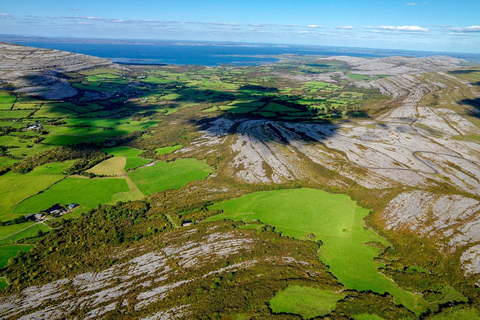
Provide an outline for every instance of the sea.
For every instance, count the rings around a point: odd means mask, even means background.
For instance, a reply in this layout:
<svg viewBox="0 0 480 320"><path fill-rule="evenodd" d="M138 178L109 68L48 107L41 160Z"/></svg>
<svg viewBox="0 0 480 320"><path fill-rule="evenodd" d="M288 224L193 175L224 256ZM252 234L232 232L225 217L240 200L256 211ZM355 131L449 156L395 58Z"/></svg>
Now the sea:
<svg viewBox="0 0 480 320"><path fill-rule="evenodd" d="M100 43L41 41L9 41L27 46L60 50L106 58L117 63L155 65L160 64L193 65L215 66L222 65L258 65L275 62L285 58L294 59L299 57L303 58L317 56L344 55L358 57L377 57L398 56L421 57L436 55L446 55L476 62L480 61L480 55L473 54L431 52L341 47L315 46L276 45L217 43L195 43L187 42L165 43L151 42L133 43L129 42L121 43Z"/></svg>

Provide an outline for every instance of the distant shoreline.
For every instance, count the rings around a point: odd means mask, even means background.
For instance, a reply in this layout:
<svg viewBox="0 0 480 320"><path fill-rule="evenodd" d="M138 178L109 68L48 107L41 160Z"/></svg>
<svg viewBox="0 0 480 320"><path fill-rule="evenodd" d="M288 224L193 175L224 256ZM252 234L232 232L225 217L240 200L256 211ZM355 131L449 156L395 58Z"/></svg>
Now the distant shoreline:
<svg viewBox="0 0 480 320"><path fill-rule="evenodd" d="M463 54L398 50L336 47L318 46L296 46L264 44L266 45L224 44L204 42L180 42L172 41L144 43L140 41L133 43L126 42L109 44L103 43L47 42L45 38L37 42L15 40L12 38L6 39L0 35L0 40L6 40L21 45L40 48L52 49L94 56L110 60L118 64L129 65L159 66L166 65L200 65L213 67L222 65L241 66L261 65L278 62L283 57L297 57L314 60L315 57L346 56L364 58L376 58L397 56L404 57L424 57L436 55L444 55L472 62L480 62L480 54Z"/></svg>
<svg viewBox="0 0 480 320"><path fill-rule="evenodd" d="M117 64L124 65L142 66L166 66L170 64L164 63L143 63L137 62L139 63L134 62L116 61L113 60L111 61Z"/></svg>

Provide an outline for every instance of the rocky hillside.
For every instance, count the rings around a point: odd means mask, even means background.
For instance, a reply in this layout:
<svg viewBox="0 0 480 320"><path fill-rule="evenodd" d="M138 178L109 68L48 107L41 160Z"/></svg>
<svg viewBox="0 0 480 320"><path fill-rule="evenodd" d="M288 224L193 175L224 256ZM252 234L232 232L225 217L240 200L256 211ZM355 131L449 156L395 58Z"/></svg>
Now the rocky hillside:
<svg viewBox="0 0 480 320"><path fill-rule="evenodd" d="M69 84L65 77L64 73L71 72L102 66L112 67L115 64L108 60L96 57L49 49L42 49L0 42L0 86L9 89L14 89L15 92L22 93L33 96L39 96L46 99L63 99L77 95L78 91Z"/></svg>

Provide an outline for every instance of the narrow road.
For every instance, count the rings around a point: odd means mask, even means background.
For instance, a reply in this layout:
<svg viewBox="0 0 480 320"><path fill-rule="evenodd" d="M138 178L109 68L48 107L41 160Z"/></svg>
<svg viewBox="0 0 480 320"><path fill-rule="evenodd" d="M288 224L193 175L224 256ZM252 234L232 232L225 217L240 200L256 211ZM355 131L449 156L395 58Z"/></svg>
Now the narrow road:
<svg viewBox="0 0 480 320"><path fill-rule="evenodd" d="M180 228L180 226L173 220L169 214L167 214L165 215L171 224L176 228Z"/></svg>
<svg viewBox="0 0 480 320"><path fill-rule="evenodd" d="M27 227L20 230L5 237L0 239L0 241L4 241L3 240L13 236L14 235L19 233L23 231L39 224L42 224L46 226L51 229L49 226L44 223L42 222L44 221L40 221Z"/></svg>

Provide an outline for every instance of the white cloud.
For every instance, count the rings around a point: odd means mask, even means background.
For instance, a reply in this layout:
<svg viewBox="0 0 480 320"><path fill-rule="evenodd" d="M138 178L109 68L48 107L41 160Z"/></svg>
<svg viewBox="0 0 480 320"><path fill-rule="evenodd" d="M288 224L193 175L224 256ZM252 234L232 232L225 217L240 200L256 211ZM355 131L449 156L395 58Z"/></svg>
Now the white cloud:
<svg viewBox="0 0 480 320"><path fill-rule="evenodd" d="M86 16L86 19L91 20L98 20L102 21L107 19L99 17L88 16L87 18Z"/></svg>
<svg viewBox="0 0 480 320"><path fill-rule="evenodd" d="M418 4L414 3L406 3L407 6L415 6Z"/></svg>
<svg viewBox="0 0 480 320"><path fill-rule="evenodd" d="M0 18L4 18L13 17L9 14L3 13L0 13Z"/></svg>
<svg viewBox="0 0 480 320"><path fill-rule="evenodd" d="M301 31L298 33L303 34L310 34L310 32L308 31Z"/></svg>
<svg viewBox="0 0 480 320"><path fill-rule="evenodd" d="M463 33L473 33L480 32L480 26L476 25L478 26L473 26L461 28L462 27L451 28L450 30L454 32Z"/></svg>
<svg viewBox="0 0 480 320"><path fill-rule="evenodd" d="M71 10L76 11L77 11L80 9L76 7L72 8L71 9Z"/></svg>
<svg viewBox="0 0 480 320"><path fill-rule="evenodd" d="M308 28L324 28L324 26L320 25L316 25L310 24L312 25L308 25Z"/></svg>
<svg viewBox="0 0 480 320"><path fill-rule="evenodd" d="M372 27L374 28L383 30L396 31L400 31L419 32L426 32L430 31L428 29L417 26L380 26L378 27ZM366 27L369 28L373 28L371 27Z"/></svg>
<svg viewBox="0 0 480 320"><path fill-rule="evenodd" d="M355 28L352 26L337 26L336 29L344 29L351 30Z"/></svg>

